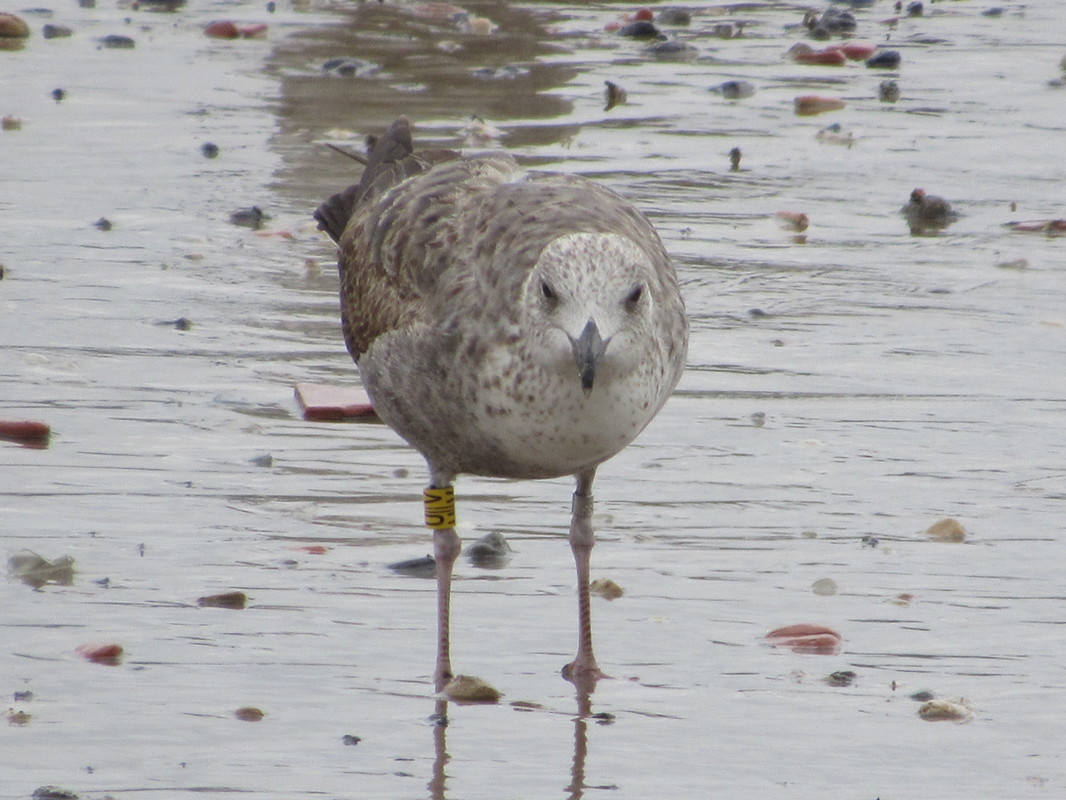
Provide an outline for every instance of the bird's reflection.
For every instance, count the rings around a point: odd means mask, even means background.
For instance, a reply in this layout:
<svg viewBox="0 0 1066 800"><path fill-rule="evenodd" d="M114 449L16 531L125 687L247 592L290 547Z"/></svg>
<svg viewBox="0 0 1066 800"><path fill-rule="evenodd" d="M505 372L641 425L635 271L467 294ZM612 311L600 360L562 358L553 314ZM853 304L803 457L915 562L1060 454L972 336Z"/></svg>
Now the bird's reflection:
<svg viewBox="0 0 1066 800"><path fill-rule="evenodd" d="M594 681L589 684L576 683L577 712L574 718L573 751L571 766L570 782L565 791L566 800L580 800L584 797L588 743L588 722L599 715L593 715L591 697L595 685ZM436 699L434 713L431 718L434 747L434 759L432 777L427 785L430 800L447 800L447 786L448 774L446 769L451 757L447 752L448 700ZM606 714L603 719L609 719Z"/></svg>

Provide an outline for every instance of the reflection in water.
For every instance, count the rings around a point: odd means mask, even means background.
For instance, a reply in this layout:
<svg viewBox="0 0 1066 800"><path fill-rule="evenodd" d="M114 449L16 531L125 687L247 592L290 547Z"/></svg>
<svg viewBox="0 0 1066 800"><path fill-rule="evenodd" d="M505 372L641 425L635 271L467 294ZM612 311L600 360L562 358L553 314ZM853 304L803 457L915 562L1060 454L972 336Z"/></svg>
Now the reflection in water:
<svg viewBox="0 0 1066 800"><path fill-rule="evenodd" d="M366 2L345 15L343 24L310 30L286 39L273 53L271 69L279 75L281 90L278 112L279 129L273 146L287 161L277 179L278 188L317 203L337 190L338 156L315 143L331 138L360 144L362 135L381 132L398 116L405 115L416 121L443 120L448 132L436 140L433 131L419 126L418 139L429 145L492 147L479 134L494 127L478 123L470 135L471 117L509 121L501 142L509 147L556 142L572 134L574 125L519 125L515 122L561 118L570 112L569 100L547 93L571 79L578 71L574 65L541 61L542 56L560 49L543 31L544 12L539 15L501 3L486 6L499 30L490 37L465 32L451 17L416 16L398 7ZM463 126L468 126L467 141L461 141Z"/></svg>
<svg viewBox="0 0 1066 800"><path fill-rule="evenodd" d="M593 718L591 696L596 684L593 680L590 684L577 686L576 694L577 713L574 718L573 749L570 779L565 791L567 800L582 800L586 786L586 763L588 751L588 719ZM437 698L431 719L433 731L434 759L432 777L427 785L430 800L447 800L447 766L451 759L447 751L448 700Z"/></svg>
<svg viewBox="0 0 1066 800"><path fill-rule="evenodd" d="M428 785L431 800L446 800L446 782L447 776L445 769L450 759L446 749L447 709L448 701L444 699L437 699L435 703L435 711L431 719L433 726L434 758L433 775Z"/></svg>
<svg viewBox="0 0 1066 800"><path fill-rule="evenodd" d="M578 800L582 797L585 786L585 769L588 745L587 736L587 720L591 714L591 691L579 686L576 693L578 712L574 720L574 746L571 770L571 781L567 789L567 800ZM590 685L595 686L594 682Z"/></svg>

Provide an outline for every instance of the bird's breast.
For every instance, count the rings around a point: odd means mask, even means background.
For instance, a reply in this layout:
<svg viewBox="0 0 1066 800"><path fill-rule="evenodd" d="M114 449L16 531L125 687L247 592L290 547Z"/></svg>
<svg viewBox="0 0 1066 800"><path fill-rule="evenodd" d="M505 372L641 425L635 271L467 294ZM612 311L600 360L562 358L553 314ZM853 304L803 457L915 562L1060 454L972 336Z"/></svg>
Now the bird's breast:
<svg viewBox="0 0 1066 800"><path fill-rule="evenodd" d="M653 376L642 370L621 372L607 362L599 372L591 391L584 391L578 369L572 361L557 368L535 364L498 353L485 358L471 412L480 436L493 443L498 452L521 473L513 477L546 477L570 474L610 458L630 443L649 422L662 404L659 387Z"/></svg>

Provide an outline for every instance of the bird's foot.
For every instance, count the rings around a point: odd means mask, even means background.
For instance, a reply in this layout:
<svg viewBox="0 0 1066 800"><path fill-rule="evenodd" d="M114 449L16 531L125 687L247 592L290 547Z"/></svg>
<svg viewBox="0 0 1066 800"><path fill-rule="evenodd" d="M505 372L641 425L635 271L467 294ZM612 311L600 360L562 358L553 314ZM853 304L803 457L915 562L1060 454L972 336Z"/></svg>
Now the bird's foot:
<svg viewBox="0 0 1066 800"><path fill-rule="evenodd" d="M605 674L595 663L584 664L576 660L565 665L561 671L562 677L574 684L578 689L591 693L600 679L610 679L609 675Z"/></svg>

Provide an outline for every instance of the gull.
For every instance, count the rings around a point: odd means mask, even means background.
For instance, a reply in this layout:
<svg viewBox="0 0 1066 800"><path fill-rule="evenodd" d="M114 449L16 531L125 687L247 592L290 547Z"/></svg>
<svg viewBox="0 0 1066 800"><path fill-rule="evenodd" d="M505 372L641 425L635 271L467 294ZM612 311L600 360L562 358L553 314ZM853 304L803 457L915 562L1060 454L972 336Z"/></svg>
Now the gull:
<svg viewBox="0 0 1066 800"><path fill-rule="evenodd" d="M320 227L338 244L341 314L345 342L378 415L426 459L430 482L423 495L426 525L432 529L437 587L437 651L433 682L439 694L453 677L449 636L452 569L462 544L455 530L454 480L461 474L513 479L576 478L569 537L577 574L579 632L576 658L562 669L564 677L581 687L604 677L593 652L589 586L590 555L594 544L592 486L598 467L628 445L655 416L675 388L685 365L689 329L676 275L663 243L646 217L618 194L578 176L526 171L507 153L463 154L448 150L414 151L410 122L401 116L374 144L359 182L326 200L314 213Z"/></svg>

